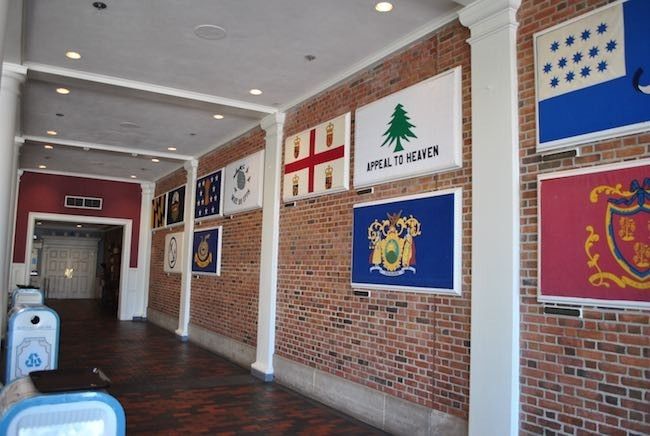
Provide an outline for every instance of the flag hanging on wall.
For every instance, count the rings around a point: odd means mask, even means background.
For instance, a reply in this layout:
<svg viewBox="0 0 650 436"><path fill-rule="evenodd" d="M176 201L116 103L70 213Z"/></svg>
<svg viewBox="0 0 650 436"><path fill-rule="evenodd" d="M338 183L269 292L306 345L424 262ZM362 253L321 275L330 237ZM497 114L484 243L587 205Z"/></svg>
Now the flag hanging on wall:
<svg viewBox="0 0 650 436"><path fill-rule="evenodd" d="M164 271L170 273L182 273L183 269L183 262L184 236L183 232L166 234L165 239L164 264L163 268Z"/></svg>
<svg viewBox="0 0 650 436"><path fill-rule="evenodd" d="M152 200L152 229L159 228L165 226L166 222L166 194L162 194Z"/></svg>
<svg viewBox="0 0 650 436"><path fill-rule="evenodd" d="M461 295L461 215L462 189L457 188L447 190L354 205L353 226L352 272L352 288L399 290L421 292L434 292Z"/></svg>
<svg viewBox="0 0 650 436"><path fill-rule="evenodd" d="M194 218L198 220L221 215L222 211L223 185L222 180L223 168L213 173L207 175L198 179L196 183L196 192L195 211Z"/></svg>
<svg viewBox="0 0 650 436"><path fill-rule="evenodd" d="M193 240L192 265L192 274L220 275L221 249L221 244L222 226L210 228L198 229L194 231Z"/></svg>
<svg viewBox="0 0 650 436"><path fill-rule="evenodd" d="M228 215L260 208L262 207L263 193L264 163L264 150L261 150L237 161L231 163L226 166L224 170L224 213Z"/></svg>
<svg viewBox="0 0 650 436"><path fill-rule="evenodd" d="M606 138L639 132L650 129L650 42L650 2L646 0L630 0L609 5L539 33L535 34L535 66L536 82L538 151L549 150Z"/></svg>
<svg viewBox="0 0 650 436"><path fill-rule="evenodd" d="M179 224L183 223L184 219L185 191L185 185L170 191L167 194L167 217L166 221L167 225L172 225Z"/></svg>
<svg viewBox="0 0 650 436"><path fill-rule="evenodd" d="M538 176L539 202L539 301L602 305L615 307L636 306L650 307L650 160L645 160Z"/></svg>
<svg viewBox="0 0 650 436"><path fill-rule="evenodd" d="M349 186L350 112L312 128L288 137L285 141L284 154L284 167L283 200L287 202L320 195L347 190Z"/></svg>

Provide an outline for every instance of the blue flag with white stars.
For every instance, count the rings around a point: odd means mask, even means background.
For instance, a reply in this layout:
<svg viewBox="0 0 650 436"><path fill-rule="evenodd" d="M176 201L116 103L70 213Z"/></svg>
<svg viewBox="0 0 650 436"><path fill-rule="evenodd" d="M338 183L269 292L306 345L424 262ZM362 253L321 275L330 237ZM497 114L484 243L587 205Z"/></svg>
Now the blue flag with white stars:
<svg viewBox="0 0 650 436"><path fill-rule="evenodd" d="M615 3L539 33L535 35L537 115L538 129L538 150L551 149L650 129L650 0L630 0Z"/></svg>
<svg viewBox="0 0 650 436"><path fill-rule="evenodd" d="M214 216L218 216L222 214L222 180L223 170L219 170L198 179L196 186L195 219L201 219Z"/></svg>

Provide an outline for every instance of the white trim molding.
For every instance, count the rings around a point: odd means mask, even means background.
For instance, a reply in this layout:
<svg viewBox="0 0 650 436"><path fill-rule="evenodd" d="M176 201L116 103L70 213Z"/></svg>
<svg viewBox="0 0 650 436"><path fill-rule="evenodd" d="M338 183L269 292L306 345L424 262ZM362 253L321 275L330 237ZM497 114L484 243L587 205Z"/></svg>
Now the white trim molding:
<svg viewBox="0 0 650 436"><path fill-rule="evenodd" d="M130 262L132 231L132 220L128 219L63 214L36 212L29 212L27 226L25 252L25 263L28 264L29 260L29 256L32 250L34 229L36 221L41 220L60 221L73 223L100 224L123 226L122 249L122 253L120 275L120 284L118 304L118 318L121 320L131 320L134 313L139 312L138 308L134 307L133 298L130 298L133 292L144 292L144 289L130 289L129 283L130 273ZM25 266L24 273L24 283L28 285L30 278L30 269ZM139 269L143 265L138 265Z"/></svg>

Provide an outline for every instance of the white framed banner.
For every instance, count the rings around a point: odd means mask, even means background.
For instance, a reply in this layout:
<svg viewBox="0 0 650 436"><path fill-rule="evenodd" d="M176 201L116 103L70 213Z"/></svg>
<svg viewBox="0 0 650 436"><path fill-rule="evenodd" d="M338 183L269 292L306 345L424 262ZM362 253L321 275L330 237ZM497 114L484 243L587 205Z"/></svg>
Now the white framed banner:
<svg viewBox="0 0 650 436"><path fill-rule="evenodd" d="M222 226L216 227L194 229L192 249L192 274L199 275L220 275L222 243Z"/></svg>
<svg viewBox="0 0 650 436"><path fill-rule="evenodd" d="M537 151L542 152L572 147L589 142L650 130L650 25L650 2L646 0L628 0L613 3L534 34L537 141Z"/></svg>
<svg viewBox="0 0 650 436"><path fill-rule="evenodd" d="M262 207L264 166L264 149L257 152L235 162L230 163L225 167L224 176L224 214L228 215L260 208Z"/></svg>
<svg viewBox="0 0 650 436"><path fill-rule="evenodd" d="M443 190L364 203L354 205L353 214L352 269L351 282L352 288L438 293L461 296L462 280L462 188Z"/></svg>
<svg viewBox="0 0 650 436"><path fill-rule="evenodd" d="M196 192L194 214L195 221L217 217L223 215L223 176L224 168L218 170L201 177L196 180Z"/></svg>
<svg viewBox="0 0 650 436"><path fill-rule="evenodd" d="M457 67L443 73L357 109L355 115L354 188L365 187L387 182L456 169L462 167L462 108L461 67Z"/></svg>
<svg viewBox="0 0 650 436"><path fill-rule="evenodd" d="M288 202L321 195L348 190L349 186L349 159L350 137L351 113L349 112L331 120L322 123L317 126L286 138L284 148L283 202Z"/></svg>
<svg viewBox="0 0 650 436"><path fill-rule="evenodd" d="M182 262L184 243L184 232L169 233L165 237L164 266L164 272L171 273L182 273L183 269L183 260Z"/></svg>

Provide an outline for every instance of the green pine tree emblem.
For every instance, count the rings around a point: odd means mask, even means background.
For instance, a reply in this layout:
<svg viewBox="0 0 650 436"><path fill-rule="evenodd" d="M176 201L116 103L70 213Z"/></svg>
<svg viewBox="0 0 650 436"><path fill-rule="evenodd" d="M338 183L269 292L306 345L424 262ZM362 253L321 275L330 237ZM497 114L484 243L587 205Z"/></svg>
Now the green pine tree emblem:
<svg viewBox="0 0 650 436"><path fill-rule="evenodd" d="M402 146L402 141L410 142L409 138L418 138L411 129L415 127L414 125L409 122L410 119L402 104L398 103L395 108L389 123L389 127L385 133L381 136L386 136L386 140L382 143L382 147L387 144L391 145L396 142L394 152L405 150Z"/></svg>

